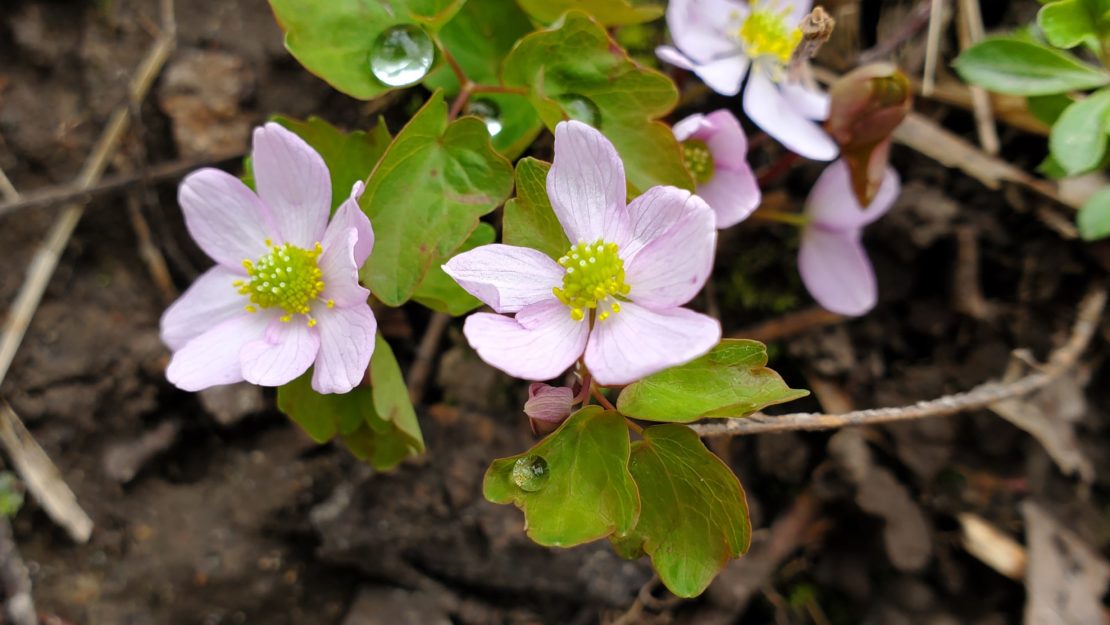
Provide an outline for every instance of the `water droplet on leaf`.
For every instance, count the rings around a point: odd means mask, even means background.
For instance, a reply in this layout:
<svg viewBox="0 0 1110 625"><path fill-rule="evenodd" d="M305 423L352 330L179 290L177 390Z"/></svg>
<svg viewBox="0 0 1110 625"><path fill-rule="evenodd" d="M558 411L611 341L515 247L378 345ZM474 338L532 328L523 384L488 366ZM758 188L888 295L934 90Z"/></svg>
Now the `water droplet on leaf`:
<svg viewBox="0 0 1110 625"><path fill-rule="evenodd" d="M543 488L549 478L549 469L547 461L541 456L535 455L530 455L517 459L512 470L512 480L518 487L527 492L535 492Z"/></svg>
<svg viewBox="0 0 1110 625"><path fill-rule="evenodd" d="M571 93L558 96L555 99L560 105L571 119L585 123L595 128L599 128L601 121L601 114L599 108L593 101L586 97L581 95Z"/></svg>
<svg viewBox="0 0 1110 625"><path fill-rule="evenodd" d="M397 25L387 29L379 35L372 46L369 60L371 71L378 80L391 87L399 87L413 84L424 78L431 68L435 57L435 46L430 36L422 29L414 25Z"/></svg>
<svg viewBox="0 0 1110 625"><path fill-rule="evenodd" d="M472 99L468 104L466 111L467 114L479 117L483 120L491 137L496 135L501 132L503 125L501 119L501 111L496 102L488 99Z"/></svg>

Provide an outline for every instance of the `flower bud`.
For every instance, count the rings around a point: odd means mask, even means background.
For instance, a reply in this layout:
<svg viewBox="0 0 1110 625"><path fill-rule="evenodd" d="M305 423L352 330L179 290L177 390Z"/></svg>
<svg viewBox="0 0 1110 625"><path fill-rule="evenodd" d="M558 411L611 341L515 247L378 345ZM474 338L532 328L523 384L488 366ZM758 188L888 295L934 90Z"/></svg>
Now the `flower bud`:
<svg viewBox="0 0 1110 625"><path fill-rule="evenodd" d="M888 162L892 135L911 109L912 95L909 81L894 65L887 63L873 63L856 69L837 80L829 89L830 111L826 129L840 147L842 156L849 168L853 191L863 208L870 204L883 180Z"/></svg>
<svg viewBox="0 0 1110 625"><path fill-rule="evenodd" d="M543 436L555 430L571 413L575 395L573 389L566 387L555 387L541 383L532 383L529 387L529 398L524 406L524 412L529 418L533 432L538 436Z"/></svg>

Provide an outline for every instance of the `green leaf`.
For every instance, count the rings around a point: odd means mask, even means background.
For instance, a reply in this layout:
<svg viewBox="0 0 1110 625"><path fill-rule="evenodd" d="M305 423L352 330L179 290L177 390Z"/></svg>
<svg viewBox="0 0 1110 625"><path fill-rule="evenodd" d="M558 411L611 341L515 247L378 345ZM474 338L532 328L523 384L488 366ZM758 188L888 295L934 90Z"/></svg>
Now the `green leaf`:
<svg viewBox="0 0 1110 625"><path fill-rule="evenodd" d="M671 368L647 377L624 388L618 399L617 409L625 415L646 420L685 423L704 417L741 417L771 405L787 402L808 395L808 391L789 388L778 374L766 366L768 360L765 346L757 341L738 339L725 339L704 356L684 365Z"/></svg>
<svg viewBox="0 0 1110 625"><path fill-rule="evenodd" d="M332 212L348 197L354 183L365 180L389 145L392 139L383 121L379 121L370 132L362 131L344 132L318 117L311 117L305 122L281 116L275 116L271 119L298 135L320 154L327 165L331 176L332 190Z"/></svg>
<svg viewBox="0 0 1110 625"><path fill-rule="evenodd" d="M643 552L648 555L661 580L674 595L688 598L700 595L729 560L745 553L750 546L751 528L745 494L738 480L726 464L708 450L692 430L684 426L668 424L646 428L643 439L633 444L629 467L639 489L642 507L638 523L629 534L616 537L614 547L620 555L627 557Z"/></svg>
<svg viewBox="0 0 1110 625"><path fill-rule="evenodd" d="M373 387L358 387L345 394L319 394L311 388L312 370L278 389L278 408L303 428L312 439L321 444L340 436L355 456L381 470L391 469L406 457L424 452L423 439L397 364L388 344L378 335L370 366Z"/></svg>
<svg viewBox="0 0 1110 625"><path fill-rule="evenodd" d="M1106 152L1107 144L1107 119L1110 114L1110 90L1101 90L1076 102L1065 110L1051 130L1049 140L1050 153L1068 175L1074 175L1088 171L1098 166Z"/></svg>
<svg viewBox="0 0 1110 625"><path fill-rule="evenodd" d="M439 40L445 49L452 54L468 78L476 84L490 86L500 86L500 65L518 39L533 31L532 23L513 0L469 0L452 20L445 25L439 34ZM526 97L514 94L490 93L473 94L466 112L476 114L492 105L496 110L496 115L489 118L500 125L492 140L494 147L509 159L517 157L528 147L543 128L543 123ZM423 82L430 89L443 88L448 95L458 94L459 88L458 80L449 66L443 64Z"/></svg>
<svg viewBox="0 0 1110 625"><path fill-rule="evenodd" d="M639 508L638 495L628 468L630 446L627 426L622 416L595 406L589 406L573 414L557 430L527 452L516 456L495 460L487 470L484 481L484 495L491 502L503 504L510 502L523 510L528 536L537 543L546 546L570 547L617 533L626 533L635 525ZM527 473L523 471L538 464L546 470Z"/></svg>
<svg viewBox="0 0 1110 625"><path fill-rule="evenodd" d="M503 219L503 240L505 244L537 249L557 260L570 248L570 243L552 208L546 189L546 178L551 164L531 158L523 158L517 164L515 175L517 196L505 204Z"/></svg>
<svg viewBox="0 0 1110 625"><path fill-rule="evenodd" d="M1098 46L1098 26L1088 4L1089 0L1061 0L1044 6L1038 11L1037 22L1049 43L1060 48L1072 48L1081 44L1092 46Z"/></svg>
<svg viewBox="0 0 1110 625"><path fill-rule="evenodd" d="M1093 195L1081 208L1077 216L1077 225L1081 235L1086 241L1093 241L1110 236L1110 188L1104 188Z"/></svg>
<svg viewBox="0 0 1110 625"><path fill-rule="evenodd" d="M588 13L600 23L606 26L619 26L642 23L654 20L663 15L663 6L649 4L645 5L623 0L517 0L522 8L535 19L544 24L550 24L566 12L575 9Z"/></svg>
<svg viewBox="0 0 1110 625"><path fill-rule="evenodd" d="M1060 116L1075 100L1067 94L1052 94L1043 96L1031 96L1026 99L1028 109L1031 114L1044 124L1051 126L1056 123Z"/></svg>
<svg viewBox="0 0 1110 625"><path fill-rule="evenodd" d="M596 119L581 119L599 128L614 144L623 159L628 179L635 188L641 191L656 185L669 185L693 189L693 181L684 164L679 143L668 126L655 120L669 113L677 103L677 89L665 75L637 64L610 38L602 26L582 12L572 11L549 29L537 32L523 38L505 60L503 78L506 85L530 88L532 101L548 128L553 129L558 122L571 117L567 110L574 103L586 109L596 108Z"/></svg>
<svg viewBox="0 0 1110 625"><path fill-rule="evenodd" d="M413 299L428 308L454 316L462 315L482 305L479 300L464 290L438 266L431 268L413 295ZM496 232L492 226L484 222L479 224L468 239L452 256L468 251L482 245L493 243L496 238Z"/></svg>
<svg viewBox="0 0 1110 625"><path fill-rule="evenodd" d="M964 80L993 91L1021 95L1045 95L1096 88L1110 83L1110 75L1106 71L1084 63L1072 55L1041 44L1029 41L1004 38L992 38L981 42L963 52L953 65Z"/></svg>
<svg viewBox="0 0 1110 625"><path fill-rule="evenodd" d="M370 69L370 55L377 37L389 27L406 24L417 25L433 33L451 18L462 6L464 0L328 0L270 0L270 4L279 25L285 33L285 47L306 69L323 79L339 91L358 99L370 99L393 89L376 79Z"/></svg>
<svg viewBox="0 0 1110 625"><path fill-rule="evenodd" d="M513 184L511 165L491 148L489 135L484 123L474 118L462 118L448 125L447 110L442 91L437 91L400 132L370 175L360 204L371 220L376 234L376 245L360 274L376 297L389 306L399 306L410 298L430 268L438 266L460 247L478 225L480 217L492 211L508 197Z"/></svg>

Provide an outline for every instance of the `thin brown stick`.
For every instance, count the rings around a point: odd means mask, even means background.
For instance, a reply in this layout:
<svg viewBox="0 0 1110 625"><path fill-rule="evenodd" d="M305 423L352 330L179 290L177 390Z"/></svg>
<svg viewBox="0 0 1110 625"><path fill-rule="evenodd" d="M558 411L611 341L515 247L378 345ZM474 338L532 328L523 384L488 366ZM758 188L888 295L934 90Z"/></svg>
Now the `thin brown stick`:
<svg viewBox="0 0 1110 625"><path fill-rule="evenodd" d="M929 23L929 17L931 13L931 0L920 0L918 4L903 21L899 31L872 47L860 53L858 63L862 65L883 59L893 54L897 48L917 35L923 27Z"/></svg>
<svg viewBox="0 0 1110 625"><path fill-rule="evenodd" d="M419 345L410 372L408 383L409 396L414 405L418 405L422 400L425 387L430 376L435 355L442 337L451 320L449 315L437 312L431 318Z"/></svg>
<svg viewBox="0 0 1110 625"><path fill-rule="evenodd" d="M987 90L971 84L970 89L972 98L973 112L975 116L980 145L987 154L996 155L1000 152L1000 142L995 123L991 100ZM958 37L961 49L966 49L978 42L984 37L984 31L979 0L959 0ZM932 95L934 84L928 95Z"/></svg>
<svg viewBox="0 0 1110 625"><path fill-rule="evenodd" d="M4 399L0 397L0 441L12 465L27 486L28 490L36 499L50 518L63 527L75 542L84 543L89 540L93 527L93 521L78 504L76 497L63 480L59 471L44 451L32 437L16 413Z"/></svg>
<svg viewBox="0 0 1110 625"><path fill-rule="evenodd" d="M813 307L808 309L786 314L776 318L730 333L731 338L746 338L767 343L796 335L809 330L836 324L846 321L848 317L830 312L820 307Z"/></svg>
<svg viewBox="0 0 1110 625"><path fill-rule="evenodd" d="M1076 319L1070 337L1064 345L1052 353L1043 367L1011 382L1004 383L995 381L984 383L968 391L906 406L854 411L842 414L802 413L773 416L757 413L746 419L729 420L723 423L698 424L691 427L701 436L735 436L792 431L807 431L833 429L850 426L871 425L950 415L985 408L999 401L1024 396L1043 388L1072 369L1096 332L1107 301L1107 287L1100 283L1092 287L1079 305Z"/></svg>
<svg viewBox="0 0 1110 625"><path fill-rule="evenodd" d="M85 204L73 202L63 209L35 254L27 271L26 278L17 295L3 326L0 338L0 383L7 373L63 252L84 212ZM173 10L171 0L163 0L165 31L153 45L131 81L128 102L115 111L86 161L76 180L75 187L87 190L99 180L121 140L129 124L133 104L143 100L175 46Z"/></svg>
<svg viewBox="0 0 1110 625"><path fill-rule="evenodd" d="M940 42L942 31L944 0L932 0L930 8L929 23L927 35L925 64L922 82L922 91L925 96L930 96L935 86Z"/></svg>

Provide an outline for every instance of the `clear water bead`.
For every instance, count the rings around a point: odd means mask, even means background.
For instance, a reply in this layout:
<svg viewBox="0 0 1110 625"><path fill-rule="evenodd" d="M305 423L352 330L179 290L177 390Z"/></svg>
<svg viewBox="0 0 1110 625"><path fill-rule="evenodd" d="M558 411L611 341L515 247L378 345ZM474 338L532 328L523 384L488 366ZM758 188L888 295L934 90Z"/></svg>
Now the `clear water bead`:
<svg viewBox="0 0 1110 625"><path fill-rule="evenodd" d="M546 460L541 456L532 454L517 459L512 468L512 480L520 489L529 492L536 492L543 488L550 476L549 466Z"/></svg>
<svg viewBox="0 0 1110 625"><path fill-rule="evenodd" d="M372 73L383 84L393 87L400 87L413 84L424 78L432 67L435 56L435 46L430 36L420 27L413 25L397 25L387 29L378 36L371 49L369 62Z"/></svg>
<svg viewBox="0 0 1110 625"><path fill-rule="evenodd" d="M483 120L491 137L498 135L503 128L503 124L501 120L501 110L497 103L489 99L481 98L470 100L466 109L466 113L480 118Z"/></svg>

